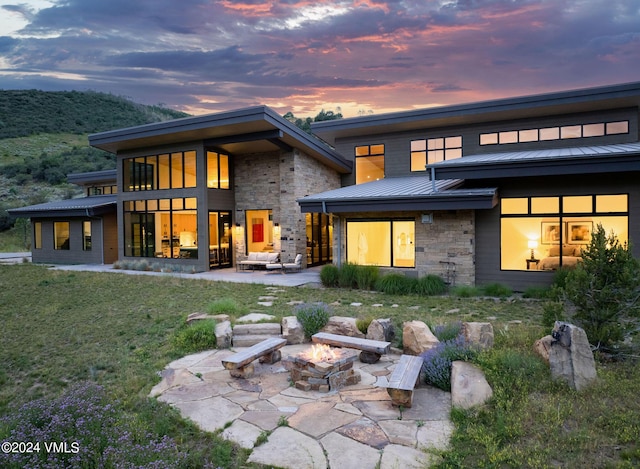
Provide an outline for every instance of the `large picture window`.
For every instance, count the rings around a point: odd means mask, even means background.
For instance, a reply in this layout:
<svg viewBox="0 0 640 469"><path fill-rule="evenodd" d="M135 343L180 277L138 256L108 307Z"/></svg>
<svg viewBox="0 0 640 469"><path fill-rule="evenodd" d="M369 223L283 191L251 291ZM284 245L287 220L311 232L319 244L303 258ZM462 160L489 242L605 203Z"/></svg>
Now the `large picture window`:
<svg viewBox="0 0 640 469"><path fill-rule="evenodd" d="M347 262L363 265L376 265L386 267L415 267L415 220L353 220L347 222Z"/></svg>
<svg viewBox="0 0 640 469"><path fill-rule="evenodd" d="M124 224L125 256L134 257L191 258L198 258L197 205L197 200L193 198L176 198L172 199L156 199L129 201L124 202Z"/></svg>
<svg viewBox="0 0 640 469"><path fill-rule="evenodd" d="M608 234L613 232L623 244L628 240L628 196L624 194L596 195L507 198L501 201L501 269L506 270L525 270L548 271L555 270L561 267L572 267L581 261L582 250L591 242L591 234L598 224L602 225Z"/></svg>
<svg viewBox="0 0 640 469"><path fill-rule="evenodd" d="M171 189L196 187L196 151L186 151L164 154L123 159L123 188L124 192L164 189Z"/></svg>
<svg viewBox="0 0 640 469"><path fill-rule="evenodd" d="M355 146L355 164L356 184L360 184L377 180L384 178L384 153L385 149L383 144L379 144L375 145Z"/></svg>

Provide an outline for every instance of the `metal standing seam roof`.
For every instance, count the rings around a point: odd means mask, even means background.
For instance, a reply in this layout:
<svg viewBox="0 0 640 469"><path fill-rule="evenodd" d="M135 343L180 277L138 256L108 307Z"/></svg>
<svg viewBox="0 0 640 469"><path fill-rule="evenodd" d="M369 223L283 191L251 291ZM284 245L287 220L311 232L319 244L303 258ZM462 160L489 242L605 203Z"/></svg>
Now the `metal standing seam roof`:
<svg viewBox="0 0 640 469"><path fill-rule="evenodd" d="M506 177L591 174L605 172L617 172L636 171L640 170L640 141L631 143L546 149L511 152L499 152L486 154L465 156L461 158L439 162L428 166L427 169L433 169L435 173L435 179L447 180L452 178L471 179Z"/></svg>
<svg viewBox="0 0 640 469"><path fill-rule="evenodd" d="M560 148L510 152L499 152L487 154L466 156L451 160L447 160L431 165L436 168L468 165L489 164L507 162L539 161L545 159L571 159L598 156L614 156L633 153L640 155L640 142L634 142L632 143L616 144L593 146Z"/></svg>
<svg viewBox="0 0 640 469"><path fill-rule="evenodd" d="M72 215L78 216L85 215L90 216L115 210L116 204L116 195L101 195L95 196L72 199L50 202L12 209L7 210L10 214L18 217L47 216L59 216L63 215L67 216Z"/></svg>
<svg viewBox="0 0 640 469"><path fill-rule="evenodd" d="M379 211L402 210L463 208L471 203L474 207L481 200L486 209L493 205L497 192L497 188L464 189L460 187L464 181L460 180L448 180L432 181L426 176L393 177L356 185L349 186L304 197L297 201L304 211L317 211L321 208L326 212L363 211Z"/></svg>

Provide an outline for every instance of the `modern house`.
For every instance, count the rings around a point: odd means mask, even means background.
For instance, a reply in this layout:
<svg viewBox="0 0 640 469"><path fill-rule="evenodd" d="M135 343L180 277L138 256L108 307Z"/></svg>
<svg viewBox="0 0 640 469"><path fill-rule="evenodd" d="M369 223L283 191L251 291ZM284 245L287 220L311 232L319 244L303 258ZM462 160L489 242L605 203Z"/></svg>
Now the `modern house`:
<svg viewBox="0 0 640 469"><path fill-rule="evenodd" d="M640 239L640 195L639 82L571 91L320 122L312 126L313 135L306 134L264 106L106 132L90 136L91 145L117 154L115 204L118 259L160 257L167 261L191 265L200 270L229 266L254 251L277 251L285 261L303 252L306 265L349 262L379 266L419 277L433 272L459 284L507 283L517 290L536 284L548 284L557 267L575 265L598 223L622 241L631 241L636 256L640 251L633 241ZM34 221L34 261L54 262L49 252L62 246L55 231L62 218L73 214L37 206L12 211L19 216L31 216ZM69 228L70 245L80 249L87 215ZM84 201L98 210L97 199L108 196L91 196Z"/></svg>

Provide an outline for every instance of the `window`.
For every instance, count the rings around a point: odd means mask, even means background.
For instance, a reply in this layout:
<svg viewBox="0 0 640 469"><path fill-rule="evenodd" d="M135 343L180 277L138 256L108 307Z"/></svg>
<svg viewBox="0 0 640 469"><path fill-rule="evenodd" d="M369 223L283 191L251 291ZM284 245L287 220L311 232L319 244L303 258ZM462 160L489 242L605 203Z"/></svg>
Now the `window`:
<svg viewBox="0 0 640 469"><path fill-rule="evenodd" d="M172 189L196 187L197 183L196 172L196 151L188 151L165 154L123 159L123 188L124 192L163 189Z"/></svg>
<svg viewBox="0 0 640 469"><path fill-rule="evenodd" d="M34 228L34 249L42 249L42 223L40 222L34 222L33 226Z"/></svg>
<svg viewBox="0 0 640 469"><path fill-rule="evenodd" d="M92 228L91 221L83 221L82 225L83 233L83 251L92 251Z"/></svg>
<svg viewBox="0 0 640 469"><path fill-rule="evenodd" d="M355 148L356 180L356 184L360 184L385 178L384 177L384 145L380 144L374 145L359 146Z"/></svg>
<svg viewBox="0 0 640 469"><path fill-rule="evenodd" d="M212 151L207 151L207 188L228 189L230 188L229 156Z"/></svg>
<svg viewBox="0 0 640 469"><path fill-rule="evenodd" d="M347 220L347 262L363 265L374 265L390 267L415 267L415 220Z"/></svg>
<svg viewBox="0 0 640 469"><path fill-rule="evenodd" d="M87 187L87 196L89 196L115 194L117 193L117 185L100 185L94 186Z"/></svg>
<svg viewBox="0 0 640 469"><path fill-rule="evenodd" d="M584 124L574 124L566 126L503 131L480 134L480 146L488 145L520 143L559 140L602 136L628 133L629 121L617 121L615 122L603 122Z"/></svg>
<svg viewBox="0 0 640 469"><path fill-rule="evenodd" d="M622 243L628 241L628 196L624 194L597 194L593 195L506 198L501 201L501 269L506 270L555 270L562 266L571 267L580 261L582 249L590 243L591 234L598 224L602 225L608 233L613 232Z"/></svg>
<svg viewBox="0 0 640 469"><path fill-rule="evenodd" d="M54 250L70 250L70 222L54 222Z"/></svg>
<svg viewBox="0 0 640 469"><path fill-rule="evenodd" d="M173 199L156 199L129 201L124 201L124 230L125 256L134 257L147 257L180 258L185 259L198 257L197 206L197 200L193 198L177 198Z"/></svg>
<svg viewBox="0 0 640 469"><path fill-rule="evenodd" d="M453 136L449 137L444 137L432 138L424 140L415 140L411 142L411 172L426 171L426 165L448 160L459 158L462 156L462 136Z"/></svg>

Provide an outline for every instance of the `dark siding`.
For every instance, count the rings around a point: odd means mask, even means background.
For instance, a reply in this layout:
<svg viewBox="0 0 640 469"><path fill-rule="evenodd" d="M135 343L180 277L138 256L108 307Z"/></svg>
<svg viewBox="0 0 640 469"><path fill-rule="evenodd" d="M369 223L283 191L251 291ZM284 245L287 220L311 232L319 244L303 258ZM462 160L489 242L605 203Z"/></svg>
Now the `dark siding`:
<svg viewBox="0 0 640 469"><path fill-rule="evenodd" d="M100 219L95 218L90 220L92 222L92 251L85 251L81 248L83 244L82 235L83 222L90 219L84 217L82 218L65 218L33 219L32 222L38 221L42 222L42 249L33 249L32 254L32 262L37 263L76 264L98 264L102 263L102 251L101 249L102 237L100 233ZM54 250L54 222L70 222L70 250Z"/></svg>
<svg viewBox="0 0 640 469"><path fill-rule="evenodd" d="M629 236L634 255L640 258L640 223L638 219L640 215L640 187L636 182L638 175L627 174L625 175L611 175L568 177L524 178L506 183L491 180L491 185L498 185L500 197L512 197L558 195L575 195L629 193ZM500 271L500 210L498 206L491 210L480 210L476 212L476 284L480 285L497 282L509 285L517 291L522 291L531 286L549 285L553 278L553 273L542 272L508 271Z"/></svg>
<svg viewBox="0 0 640 469"><path fill-rule="evenodd" d="M104 264L111 264L118 260L118 235L117 218L115 213L103 216L103 246Z"/></svg>
<svg viewBox="0 0 640 469"><path fill-rule="evenodd" d="M428 128L423 130L373 136L344 138L336 140L336 150L349 160L354 160L354 147L360 145L385 144L385 177L391 177L427 174L423 172L410 173L410 144L411 140L462 135L463 139L463 156L469 155L511 151L520 151L541 149L625 143L638 141L639 126L637 109L621 109L619 110L530 119L525 119L503 122L493 122L463 126ZM502 145L479 146L479 137L481 133L567 125L573 124L610 121L629 120L629 134L613 135L609 136ZM355 173L342 175L342 186L355 184Z"/></svg>

